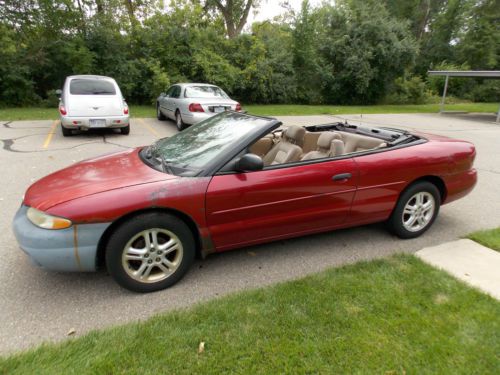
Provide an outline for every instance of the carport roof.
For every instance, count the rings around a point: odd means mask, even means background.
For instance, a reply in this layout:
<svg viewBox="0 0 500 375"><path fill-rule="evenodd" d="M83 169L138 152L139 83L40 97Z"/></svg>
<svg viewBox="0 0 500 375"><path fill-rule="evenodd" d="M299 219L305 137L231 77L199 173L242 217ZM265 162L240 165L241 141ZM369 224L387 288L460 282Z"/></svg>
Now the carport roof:
<svg viewBox="0 0 500 375"><path fill-rule="evenodd" d="M436 75L456 77L473 77L494 78L500 78L500 71L428 71L429 76L430 75Z"/></svg>

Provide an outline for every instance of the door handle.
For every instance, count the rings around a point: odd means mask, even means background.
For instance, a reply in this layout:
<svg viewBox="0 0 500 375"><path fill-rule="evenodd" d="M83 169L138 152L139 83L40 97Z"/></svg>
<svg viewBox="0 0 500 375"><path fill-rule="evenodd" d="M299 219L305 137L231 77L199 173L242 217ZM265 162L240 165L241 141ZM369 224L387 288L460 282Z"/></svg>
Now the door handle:
<svg viewBox="0 0 500 375"><path fill-rule="evenodd" d="M350 173L341 173L343 174L338 174L333 176L332 179L334 181L338 181L350 179L352 176L352 174Z"/></svg>

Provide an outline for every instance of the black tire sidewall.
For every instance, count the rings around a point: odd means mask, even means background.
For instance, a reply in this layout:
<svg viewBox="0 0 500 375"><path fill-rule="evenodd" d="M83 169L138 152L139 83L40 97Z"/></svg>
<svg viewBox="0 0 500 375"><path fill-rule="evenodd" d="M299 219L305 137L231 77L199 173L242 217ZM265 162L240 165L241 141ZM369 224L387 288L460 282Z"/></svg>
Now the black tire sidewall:
<svg viewBox="0 0 500 375"><path fill-rule="evenodd" d="M120 131L122 135L129 135L130 131L130 125L125 126L127 127L120 128Z"/></svg>
<svg viewBox="0 0 500 375"><path fill-rule="evenodd" d="M144 293L156 291L164 289L176 283L185 275L195 258L195 243L192 232L189 228L183 221L172 215L161 213L149 213L134 217L121 224L111 235L107 243L105 257L107 270L119 285L129 290L136 292ZM125 246L132 237L143 230L152 228L164 228L176 234L179 238L183 247L183 255L181 263L171 276L159 282L151 284L143 283L133 279L128 275L122 265L122 254Z"/></svg>
<svg viewBox="0 0 500 375"><path fill-rule="evenodd" d="M175 116L175 120L176 126L180 132L181 131L184 130L185 126L184 121L183 123L182 117L179 110L177 110ZM178 121L178 116L180 120L180 124Z"/></svg>
<svg viewBox="0 0 500 375"><path fill-rule="evenodd" d="M160 122L161 121L165 120L165 117L161 111L160 112L159 104L157 104L157 118Z"/></svg>
<svg viewBox="0 0 500 375"><path fill-rule="evenodd" d="M68 137L66 136L70 136L72 135L72 131L71 130L66 128L62 125L61 126L63 136Z"/></svg>
<svg viewBox="0 0 500 375"><path fill-rule="evenodd" d="M439 190L435 185L427 181L420 181L411 185L401 194L388 222L391 231L399 237L405 239L415 238L421 235L429 229L433 224L438 215L441 203L441 198ZM424 228L419 231L413 232L407 230L403 225L402 218L403 210L410 198L418 192L428 192L434 197L435 205L434 215L430 221Z"/></svg>

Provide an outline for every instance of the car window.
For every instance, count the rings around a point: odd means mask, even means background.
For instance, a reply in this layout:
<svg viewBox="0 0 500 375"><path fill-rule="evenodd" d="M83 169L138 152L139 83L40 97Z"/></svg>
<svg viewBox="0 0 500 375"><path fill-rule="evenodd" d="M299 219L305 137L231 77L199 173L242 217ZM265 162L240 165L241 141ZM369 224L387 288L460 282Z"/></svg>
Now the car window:
<svg viewBox="0 0 500 375"><path fill-rule="evenodd" d="M181 89L180 86L174 86L173 89L171 96L173 98L179 98Z"/></svg>
<svg viewBox="0 0 500 375"><path fill-rule="evenodd" d="M174 90L175 86L171 86L166 92L167 97L168 96L171 96Z"/></svg>
<svg viewBox="0 0 500 375"><path fill-rule="evenodd" d="M184 97L189 98L223 98L228 99L228 96L223 90L216 86L188 86L185 90Z"/></svg>
<svg viewBox="0 0 500 375"><path fill-rule="evenodd" d="M70 94L75 95L116 95L115 85L110 81L94 79L72 79L70 83Z"/></svg>
<svg viewBox="0 0 500 375"><path fill-rule="evenodd" d="M269 123L269 119L257 118L236 113L226 112L203 121L167 139L159 140L156 144L156 150L161 154L162 158L174 166L191 169L202 169L218 156L228 152L234 145L250 133L255 131L257 128L262 127Z"/></svg>

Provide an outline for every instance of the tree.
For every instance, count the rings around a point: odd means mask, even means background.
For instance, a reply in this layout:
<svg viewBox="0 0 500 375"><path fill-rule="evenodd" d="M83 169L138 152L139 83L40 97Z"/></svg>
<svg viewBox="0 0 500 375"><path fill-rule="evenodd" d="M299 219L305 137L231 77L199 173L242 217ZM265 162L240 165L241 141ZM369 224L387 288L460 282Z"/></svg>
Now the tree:
<svg viewBox="0 0 500 375"><path fill-rule="evenodd" d="M215 9L220 12L224 19L226 27L226 31L229 38L233 38L240 35L247 21L249 13L252 7L258 6L259 0L206 0L205 5L205 9L209 10L211 9Z"/></svg>

